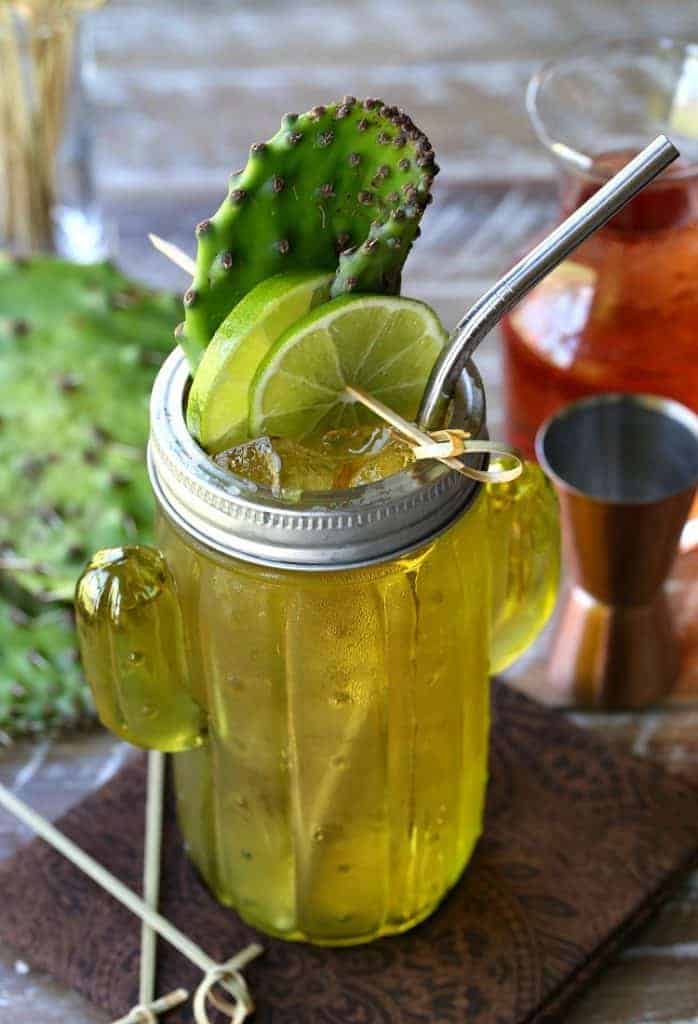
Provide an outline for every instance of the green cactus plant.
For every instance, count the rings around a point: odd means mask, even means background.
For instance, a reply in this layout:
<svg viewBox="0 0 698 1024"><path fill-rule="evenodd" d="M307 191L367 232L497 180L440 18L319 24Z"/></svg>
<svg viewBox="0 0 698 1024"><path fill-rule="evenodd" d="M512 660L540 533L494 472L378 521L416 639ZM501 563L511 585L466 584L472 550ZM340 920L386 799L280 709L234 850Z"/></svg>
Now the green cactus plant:
<svg viewBox="0 0 698 1024"><path fill-rule="evenodd" d="M41 257L18 261L0 256L0 739L79 724L93 716L91 699L79 665L72 613L59 602L72 601L75 583L89 555L95 549L149 538L153 505L143 458L148 429L148 394L159 365L171 347L171 327L176 318L177 300L136 285L108 264L80 266Z"/></svg>
<svg viewBox="0 0 698 1024"><path fill-rule="evenodd" d="M236 303L258 282L280 272L305 269L337 270L332 296L348 291L399 293L402 266L418 233L420 217L431 198L430 188L438 168L428 139L404 112L375 98L358 102L351 96L340 102L316 107L303 115L286 114L276 135L266 143L253 144L246 166L232 176L228 195L214 215L197 226L196 274L184 297L185 319L175 333L194 370L217 327Z"/></svg>
<svg viewBox="0 0 698 1024"><path fill-rule="evenodd" d="M0 740L19 735L33 735L44 731L77 726L92 719L94 713L90 695L80 667L76 647L72 615L68 609L52 606L33 615L28 614L6 600L0 599Z"/></svg>

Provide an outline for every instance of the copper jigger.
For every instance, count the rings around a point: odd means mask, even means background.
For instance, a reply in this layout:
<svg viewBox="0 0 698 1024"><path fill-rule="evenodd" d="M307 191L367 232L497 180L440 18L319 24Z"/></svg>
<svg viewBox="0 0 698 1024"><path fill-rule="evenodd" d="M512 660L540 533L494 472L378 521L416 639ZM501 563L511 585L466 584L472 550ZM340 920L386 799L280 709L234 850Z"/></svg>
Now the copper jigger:
<svg viewBox="0 0 698 1024"><path fill-rule="evenodd" d="M698 417L680 403L651 395L605 394L572 403L542 425L535 440L538 460L555 485L560 500L563 546L570 583L561 601L549 664L550 681L558 701L572 705L610 708L646 706L670 692L679 672L679 656L664 587L698 483Z"/></svg>

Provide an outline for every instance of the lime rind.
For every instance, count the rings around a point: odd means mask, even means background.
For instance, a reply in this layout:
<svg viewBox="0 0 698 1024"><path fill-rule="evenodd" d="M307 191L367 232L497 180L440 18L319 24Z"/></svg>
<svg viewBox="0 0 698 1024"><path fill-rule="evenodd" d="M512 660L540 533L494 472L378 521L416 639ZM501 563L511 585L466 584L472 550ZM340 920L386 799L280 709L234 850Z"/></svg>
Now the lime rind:
<svg viewBox="0 0 698 1024"><path fill-rule="evenodd" d="M277 275L260 283L239 302L220 326L202 358L193 381L187 408L187 424L190 431L207 452L216 454L248 439L249 387L258 367L271 347L287 328L329 297L332 275L324 272L297 272Z"/></svg>

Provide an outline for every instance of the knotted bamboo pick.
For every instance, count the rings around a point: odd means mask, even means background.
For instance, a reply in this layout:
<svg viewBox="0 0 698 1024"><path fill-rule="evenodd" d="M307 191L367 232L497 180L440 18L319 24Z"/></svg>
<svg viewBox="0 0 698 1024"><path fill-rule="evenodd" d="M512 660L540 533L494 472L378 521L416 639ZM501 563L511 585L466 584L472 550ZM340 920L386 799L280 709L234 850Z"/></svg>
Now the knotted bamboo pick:
<svg viewBox="0 0 698 1024"><path fill-rule="evenodd" d="M117 1020L112 1024L157 1024L157 1017L182 1004L188 999L189 993L184 989L178 989L166 996L146 1004L137 1005L127 1016Z"/></svg>
<svg viewBox="0 0 698 1024"><path fill-rule="evenodd" d="M229 960L221 964L217 963L196 944L164 917L153 909L98 862L0 783L0 805L16 817L143 921L147 922L154 930L201 970L205 974L195 996L194 1007L196 1024L210 1024L205 1007L206 998L210 999L213 1005L230 1015L231 1024L240 1024L253 1012L254 1006L241 970L264 951L258 943L250 944ZM213 995L213 988L219 984L233 997L234 1003L224 1002ZM154 1005L151 1010L138 1008L141 1012L139 1024L152 1024L155 1009ZM169 1000L174 997L174 993L164 999Z"/></svg>
<svg viewBox="0 0 698 1024"><path fill-rule="evenodd" d="M488 483L505 483L517 479L522 473L523 463L516 449L502 443L482 440L470 440L467 432L460 430L445 430L427 433L363 390L352 386L346 386L345 391L348 396L364 405L389 424L411 444L415 458L434 458L460 473L476 481ZM455 455L489 453L501 455L513 460L514 465L509 469L478 470L463 464Z"/></svg>

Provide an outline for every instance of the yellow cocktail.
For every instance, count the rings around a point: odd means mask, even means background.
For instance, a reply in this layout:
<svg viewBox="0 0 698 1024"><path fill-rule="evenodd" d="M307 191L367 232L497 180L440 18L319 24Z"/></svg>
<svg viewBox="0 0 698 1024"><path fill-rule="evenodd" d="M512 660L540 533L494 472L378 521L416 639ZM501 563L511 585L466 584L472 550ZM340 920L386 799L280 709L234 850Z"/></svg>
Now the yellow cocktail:
<svg viewBox="0 0 698 1024"><path fill-rule="evenodd" d="M528 645L551 609L557 580L557 522L553 495L539 470L531 465L517 483L479 488L438 467L413 467L384 481L288 504L259 488L226 500L217 488L221 472L198 450L181 422L181 395L187 369L174 356L163 370L154 394L151 473L160 507L156 551L135 548L102 557L82 578L77 609L85 659L103 722L133 743L177 752L174 761L180 823L190 854L216 896L261 929L286 938L333 944L356 943L408 928L431 912L463 871L481 829L486 784L489 711L488 676ZM385 551L355 567L342 565L342 552L370 543ZM280 564L260 564L260 536ZM295 568L287 563L292 545L298 545Z"/></svg>

